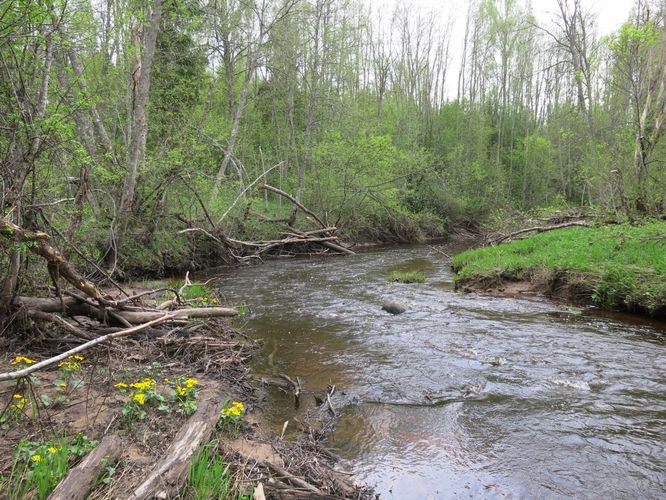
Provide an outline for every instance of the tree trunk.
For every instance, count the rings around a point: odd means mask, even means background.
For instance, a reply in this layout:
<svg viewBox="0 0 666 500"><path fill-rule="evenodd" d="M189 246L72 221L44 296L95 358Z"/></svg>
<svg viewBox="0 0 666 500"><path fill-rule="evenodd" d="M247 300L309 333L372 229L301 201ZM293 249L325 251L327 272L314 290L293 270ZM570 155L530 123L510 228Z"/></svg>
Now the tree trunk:
<svg viewBox="0 0 666 500"><path fill-rule="evenodd" d="M151 21L145 35L144 52L140 66L138 80L133 80L136 85L135 98L133 103L131 132L126 161L126 171L119 209L119 228L118 241L122 241L132 211L138 170L145 157L145 149L147 133L147 113L150 89L150 78L157 38L160 26L161 12L163 0L155 0ZM136 76L136 67L133 73Z"/></svg>

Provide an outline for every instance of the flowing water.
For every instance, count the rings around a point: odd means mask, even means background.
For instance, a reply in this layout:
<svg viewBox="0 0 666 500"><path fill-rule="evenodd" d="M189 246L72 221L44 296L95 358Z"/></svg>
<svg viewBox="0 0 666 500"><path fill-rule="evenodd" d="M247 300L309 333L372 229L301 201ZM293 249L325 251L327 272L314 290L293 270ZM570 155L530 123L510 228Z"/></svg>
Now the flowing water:
<svg viewBox="0 0 666 500"><path fill-rule="evenodd" d="M333 400L340 417L330 444L362 481L374 486L383 499L438 498L666 498L666 324L627 316L602 314L540 300L497 298L454 292L447 258L430 247L409 247L371 252L343 258L277 261L260 266L223 271L219 284L228 302L248 304L245 331L266 342L255 366L260 373L299 376L308 391L326 390L328 383L337 385ZM276 390L269 392L272 421L278 433L283 422L314 405L314 398L305 397L300 409L294 409L293 397ZM429 277L425 284L388 283L386 277L394 270L421 270ZM380 310L386 300L401 300L410 309L395 317Z"/></svg>

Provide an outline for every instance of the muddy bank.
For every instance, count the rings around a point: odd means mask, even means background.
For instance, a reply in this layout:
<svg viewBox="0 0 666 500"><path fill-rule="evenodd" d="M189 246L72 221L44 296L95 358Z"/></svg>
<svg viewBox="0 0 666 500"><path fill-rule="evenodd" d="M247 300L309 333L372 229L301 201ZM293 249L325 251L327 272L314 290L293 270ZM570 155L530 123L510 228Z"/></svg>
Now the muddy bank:
<svg viewBox="0 0 666 500"><path fill-rule="evenodd" d="M571 273L541 270L543 271L530 274L522 279L516 279L515 276L499 274L494 276L486 276L482 275L457 279L455 283L455 290L464 293L474 292L497 297L519 298L524 297L543 298L579 306L589 306L596 307L609 312L628 313L649 317L655 319L666 319L666 307L662 306L655 309L649 309L636 305L629 308L619 308L602 307L594 300L595 284L588 275L575 275Z"/></svg>

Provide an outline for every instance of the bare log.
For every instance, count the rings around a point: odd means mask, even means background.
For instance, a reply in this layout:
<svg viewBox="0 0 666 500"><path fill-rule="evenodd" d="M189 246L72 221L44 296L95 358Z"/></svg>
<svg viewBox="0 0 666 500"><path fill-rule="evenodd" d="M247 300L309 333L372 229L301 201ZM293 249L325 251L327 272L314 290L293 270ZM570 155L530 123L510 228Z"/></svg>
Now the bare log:
<svg viewBox="0 0 666 500"><path fill-rule="evenodd" d="M71 470L67 476L54 490L48 498L50 500L84 500L94 485L94 483L108 464L117 461L121 454L123 449L121 440L115 433L104 437L97 447L91 452L75 467Z"/></svg>
<svg viewBox="0 0 666 500"><path fill-rule="evenodd" d="M204 308L190 308L175 310L170 313L173 319L191 319L200 318L223 317L232 317L238 315L238 311L234 308L218 307L206 307ZM164 315L163 311L115 311L115 314L132 324L140 324L147 321L151 321Z"/></svg>
<svg viewBox="0 0 666 500"><path fill-rule="evenodd" d="M190 458L200 445L208 440L215 428L219 415L221 404L225 399L221 393L211 394L207 400L201 402L197 411L180 430L172 443L166 451L163 458L148 475L144 482L138 486L127 500L140 500L148 498L174 498L177 494L186 480Z"/></svg>
<svg viewBox="0 0 666 500"><path fill-rule="evenodd" d="M123 324L129 324L133 325L145 323L165 316L165 312L160 310L119 310L95 307L74 297L63 297L62 301L56 298L43 298L19 296L14 300L13 305L25 307L29 311L37 310L46 313L63 313L71 316L82 315L104 321L107 315L111 314ZM207 307L203 308L186 308L169 312L170 319L178 320L215 317L232 317L238 314L237 309L224 307Z"/></svg>

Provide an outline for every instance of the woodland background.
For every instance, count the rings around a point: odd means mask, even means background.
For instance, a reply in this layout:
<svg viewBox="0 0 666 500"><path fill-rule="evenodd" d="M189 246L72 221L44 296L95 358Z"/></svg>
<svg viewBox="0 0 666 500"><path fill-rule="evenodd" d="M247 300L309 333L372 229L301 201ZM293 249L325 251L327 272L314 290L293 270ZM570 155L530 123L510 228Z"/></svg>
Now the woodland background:
<svg viewBox="0 0 666 500"><path fill-rule="evenodd" d="M290 194L349 240L402 242L446 234L455 226L473 228L511 212L581 208L621 220L664 215L666 190L665 150L661 138L666 108L666 9L663 2L639 0L621 28L609 37L596 36L595 17L576 0L557 0L555 20L548 26L539 26L527 2L515 0L472 1L465 15L464 40L459 40L435 18L409 4L398 4L393 11L374 11L358 0L5 0L0 3L0 202L2 217L24 228L46 231L67 257L93 274L156 275L233 261L249 247L237 242L282 238L281 222L304 226L284 197L255 187L263 182ZM0 253L5 306L17 288L40 286L27 272L32 259L25 243L3 243Z"/></svg>

